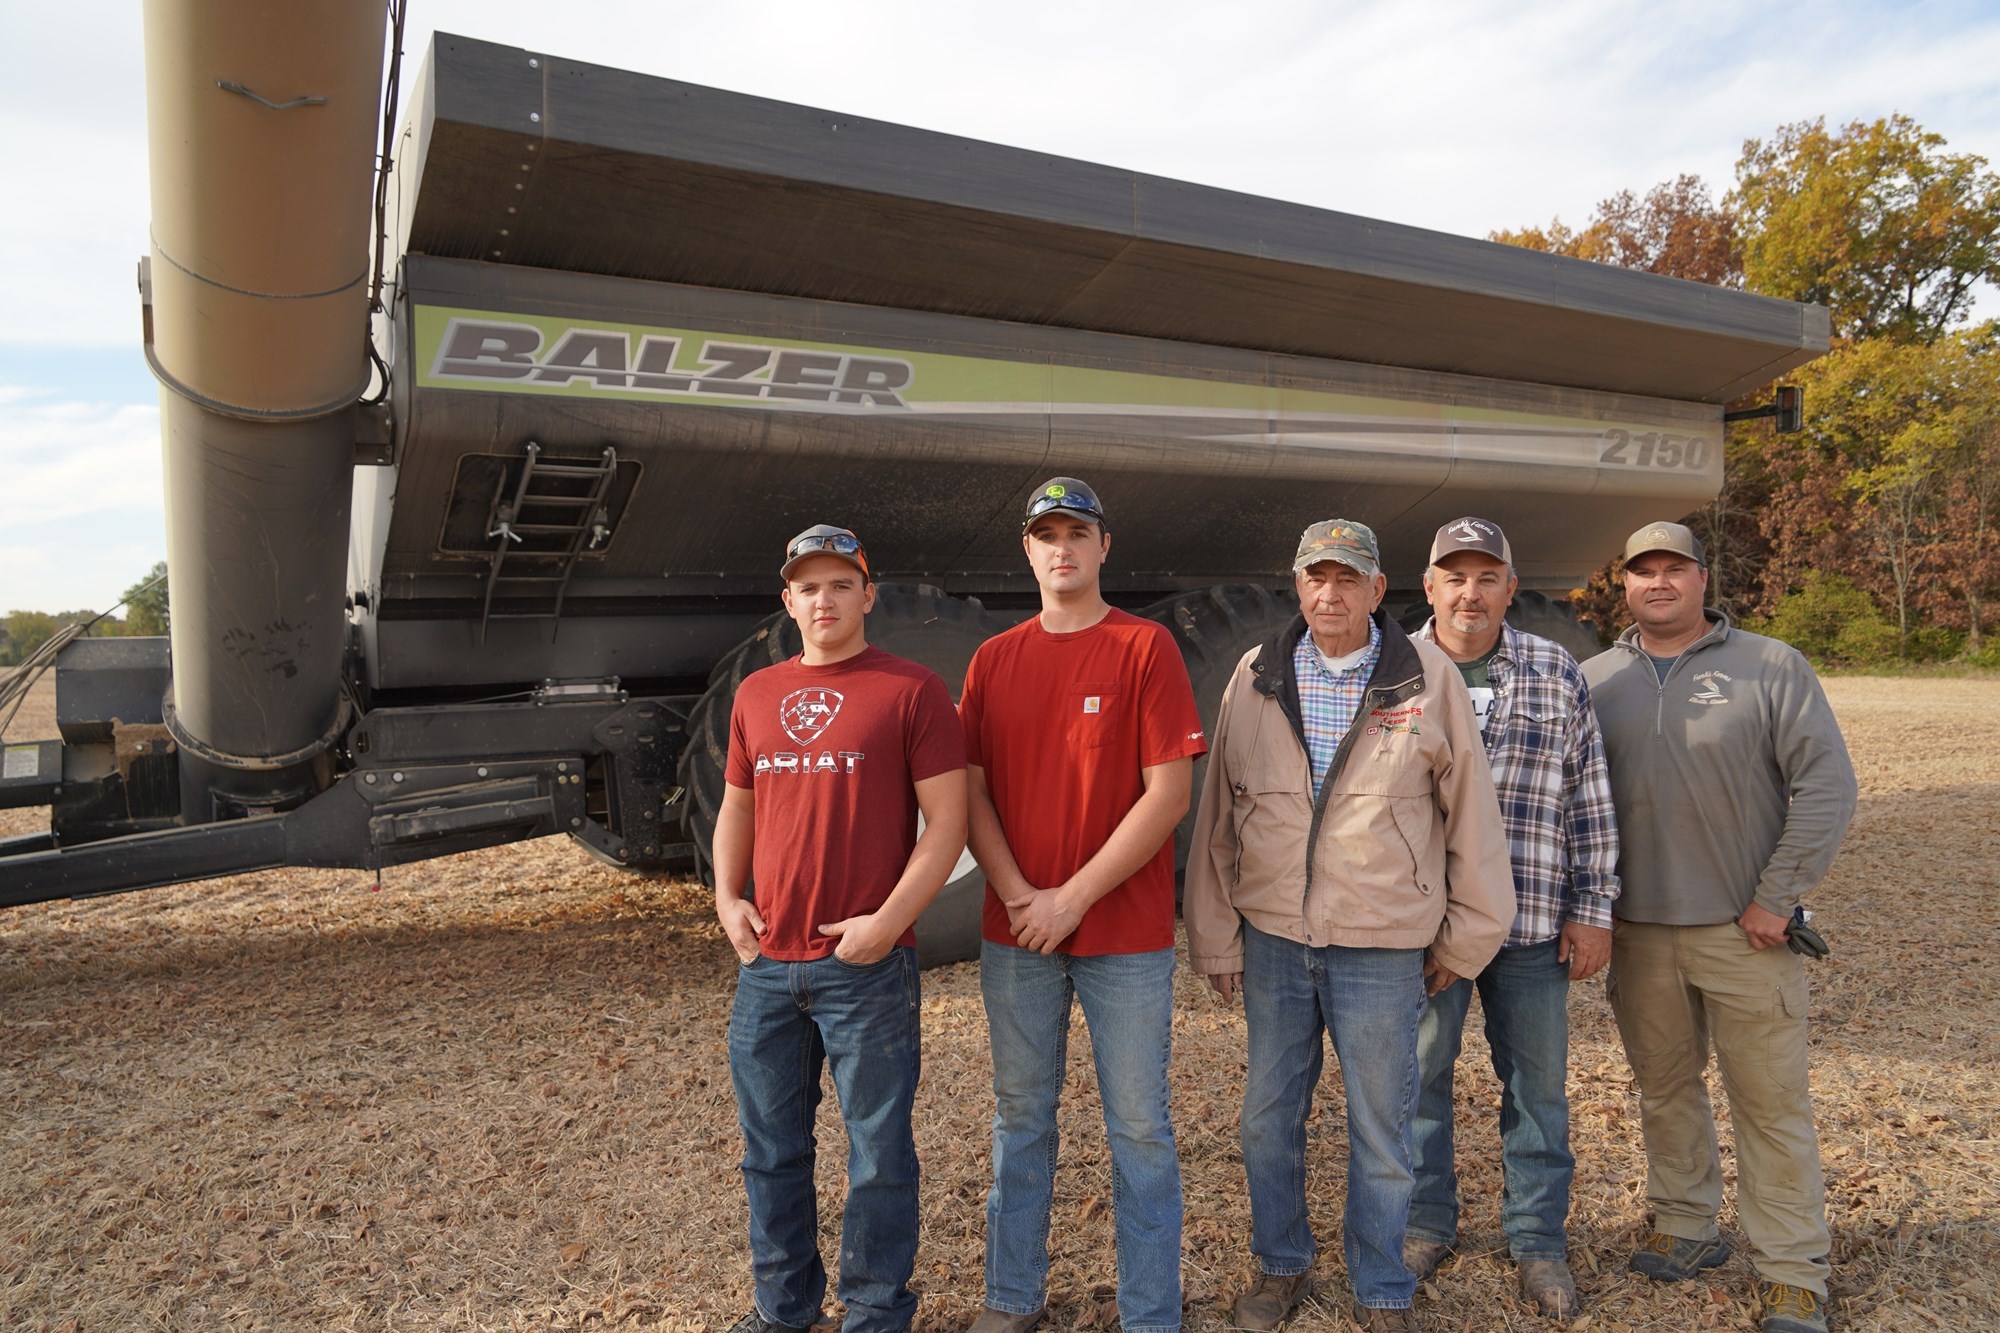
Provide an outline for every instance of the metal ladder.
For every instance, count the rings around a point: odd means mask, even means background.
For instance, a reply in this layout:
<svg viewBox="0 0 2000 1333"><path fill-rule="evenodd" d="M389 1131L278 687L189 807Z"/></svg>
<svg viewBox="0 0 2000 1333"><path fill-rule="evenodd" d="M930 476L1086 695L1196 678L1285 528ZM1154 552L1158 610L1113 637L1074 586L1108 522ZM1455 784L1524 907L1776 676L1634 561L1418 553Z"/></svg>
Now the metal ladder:
<svg viewBox="0 0 2000 1333"><path fill-rule="evenodd" d="M525 445L525 462L509 499L504 469L496 481L487 536L496 540L488 573L478 637L483 647L491 619L532 618L559 619L569 581L582 554L601 545L611 533L606 498L618 468L615 449L607 444L596 462L570 460L543 462L539 444L531 441ZM496 589L503 584L552 588L553 598L547 610L496 613L492 610ZM561 561L556 573L504 573L508 560Z"/></svg>

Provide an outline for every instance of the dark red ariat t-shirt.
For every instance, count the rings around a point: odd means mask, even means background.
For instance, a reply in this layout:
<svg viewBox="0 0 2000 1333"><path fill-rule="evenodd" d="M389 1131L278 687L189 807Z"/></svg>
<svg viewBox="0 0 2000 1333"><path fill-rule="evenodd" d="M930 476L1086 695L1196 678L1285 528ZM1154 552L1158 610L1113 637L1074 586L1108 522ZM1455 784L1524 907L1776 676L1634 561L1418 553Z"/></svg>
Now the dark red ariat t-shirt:
<svg viewBox="0 0 2000 1333"><path fill-rule="evenodd" d="M1206 753L1207 745L1185 665L1167 628L1114 608L1103 620L1083 631L1050 634L1034 617L982 644L969 667L960 705L969 762L981 768L1008 844L1025 878L1040 889L1058 887L1100 850L1143 793L1142 769ZM1057 947L1066 954L1091 955L1145 952L1174 947L1173 839L1170 835L1150 861L1091 907L1076 931ZM989 886L982 917L982 935L998 943L1016 944L1004 908Z"/></svg>
<svg viewBox="0 0 2000 1333"><path fill-rule="evenodd" d="M831 955L838 942L816 928L876 910L896 887L916 843L918 812L914 783L965 767L963 737L948 692L935 672L871 646L851 658L830 665L808 666L799 657L753 673L738 688L731 720L726 782L754 793L753 879L758 910L766 924L761 953L781 961L806 961ZM914 931L906 931L899 944L914 945Z"/></svg>

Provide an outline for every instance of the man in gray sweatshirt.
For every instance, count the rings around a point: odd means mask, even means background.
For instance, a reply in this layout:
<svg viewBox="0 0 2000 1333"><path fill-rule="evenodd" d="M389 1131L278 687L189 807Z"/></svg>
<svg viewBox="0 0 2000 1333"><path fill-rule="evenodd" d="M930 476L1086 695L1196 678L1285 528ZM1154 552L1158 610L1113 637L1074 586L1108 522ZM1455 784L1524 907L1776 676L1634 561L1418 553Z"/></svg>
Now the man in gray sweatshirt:
<svg viewBox="0 0 2000 1333"><path fill-rule="evenodd" d="M1630 1269L1655 1280L1684 1280L1724 1262L1729 1252L1715 1225L1723 1189L1714 1118L1703 1079L1711 1040L1728 1090L1737 1151L1739 1214L1760 1280L1764 1333L1818 1333L1824 1329L1829 1243L1822 1174L1807 1082L1807 988L1801 958L1785 946L1794 907L1827 871L1856 804L1856 779L1838 727L1810 664L1786 644L1735 628L1722 613L1705 608L1707 576L1701 542L1682 524L1653 522L1633 534L1624 552L1624 594L1636 624L1583 668L1603 730L1621 841L1609 995L1640 1091L1654 1231L1631 1257Z"/></svg>

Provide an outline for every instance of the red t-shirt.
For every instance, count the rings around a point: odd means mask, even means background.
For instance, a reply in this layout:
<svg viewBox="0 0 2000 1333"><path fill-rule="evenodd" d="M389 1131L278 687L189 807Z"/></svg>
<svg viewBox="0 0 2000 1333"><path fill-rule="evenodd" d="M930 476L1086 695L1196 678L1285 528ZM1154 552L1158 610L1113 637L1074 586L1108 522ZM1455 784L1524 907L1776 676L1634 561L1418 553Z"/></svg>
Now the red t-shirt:
<svg viewBox="0 0 2000 1333"><path fill-rule="evenodd" d="M876 910L894 889L916 844L919 809L913 783L965 767L963 740L946 687L933 671L870 646L857 656L830 665L808 666L799 657L758 671L744 680L734 699L725 777L729 784L755 793L752 879L757 907L766 924L761 953L781 961L804 961L829 956L839 941L817 933L817 927ZM898 943L914 945L914 931L906 931Z"/></svg>
<svg viewBox="0 0 2000 1333"><path fill-rule="evenodd" d="M960 706L969 763L983 768L988 789L1018 865L1029 883L1046 890L1064 882L1098 852L1143 793L1141 769L1207 752L1205 737L1185 665L1166 627L1113 608L1104 620L1085 630L1060 634L1045 631L1036 616L980 646L968 669ZM1169 836L1149 862L1090 908L1077 930L1058 947L1065 954L1095 955L1154 951L1174 946L1173 840ZM981 918L984 938L1015 945L1004 907L989 886Z"/></svg>

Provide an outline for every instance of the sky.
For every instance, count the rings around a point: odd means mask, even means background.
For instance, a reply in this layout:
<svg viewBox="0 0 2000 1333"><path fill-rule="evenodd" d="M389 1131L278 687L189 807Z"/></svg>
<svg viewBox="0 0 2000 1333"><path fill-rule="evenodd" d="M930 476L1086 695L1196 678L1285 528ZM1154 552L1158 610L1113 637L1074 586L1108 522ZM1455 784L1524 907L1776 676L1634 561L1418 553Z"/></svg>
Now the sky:
<svg viewBox="0 0 2000 1333"><path fill-rule="evenodd" d="M1403 0L1273 0L1241 8L1170 0L1017 0L1005 6L886 0L673 5L627 0L411 0L405 64L415 67L436 29L587 61L1471 237L1559 218L1580 225L1604 198L1694 172L1723 193L1746 140L1815 116L1837 125L1903 112L1962 152L2000 159L2000 5L1991 1L1637 4L1629 0ZM140 5L81 0L63 6L12 4L0 11L0 46L17 55L0 87L0 172L13 203L0 212L0 434L0 611L104 609L165 554L157 392L142 355L135 276L149 221ZM1978 313L2000 315L1990 289Z"/></svg>

